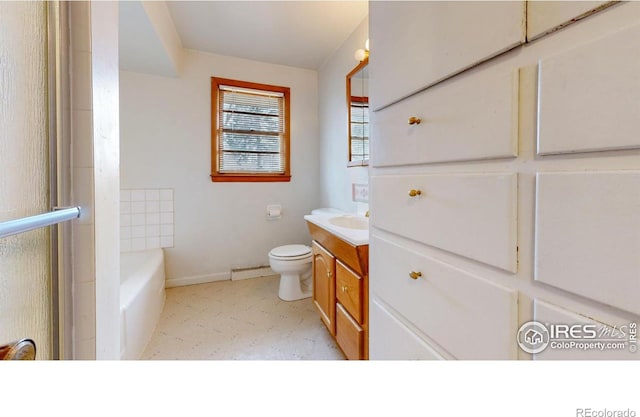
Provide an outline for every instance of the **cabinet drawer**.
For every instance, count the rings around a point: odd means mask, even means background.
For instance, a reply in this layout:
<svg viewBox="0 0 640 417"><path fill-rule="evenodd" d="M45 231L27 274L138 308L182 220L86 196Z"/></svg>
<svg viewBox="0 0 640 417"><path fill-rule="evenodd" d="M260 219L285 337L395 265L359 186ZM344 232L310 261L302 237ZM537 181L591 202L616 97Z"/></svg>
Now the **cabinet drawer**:
<svg viewBox="0 0 640 417"><path fill-rule="evenodd" d="M362 278L349 269L339 261L336 262L336 295L338 300L344 307L347 311L358 323L363 324L363 319L362 292L363 291Z"/></svg>
<svg viewBox="0 0 640 417"><path fill-rule="evenodd" d="M340 303L336 304L336 341L348 359L354 360L363 359L364 351L364 330L352 319Z"/></svg>
<svg viewBox="0 0 640 417"><path fill-rule="evenodd" d="M515 273L517 266L517 174L461 174L439 175L435 174L416 176L375 176L371 178L371 204L375 211L371 219L373 226ZM413 197L409 196L409 190L418 190L421 194Z"/></svg>
<svg viewBox="0 0 640 417"><path fill-rule="evenodd" d="M640 315L640 303L638 299L640 286L640 171L597 171L593 172L572 172L538 173L537 179L535 242L535 280Z"/></svg>
<svg viewBox="0 0 640 417"><path fill-rule="evenodd" d="M370 241L371 258L370 283L373 295L383 300L445 350L457 359L515 359L517 355L516 340L517 296L516 292L470 274L454 267L408 250L397 244L374 235ZM409 277L412 272L422 274L415 279Z"/></svg>
<svg viewBox="0 0 640 417"><path fill-rule="evenodd" d="M458 161L513 157L517 156L518 132L518 71L491 68L476 72L463 74L394 105L371 115L372 141L371 163L374 167L453 161ZM420 118L420 123L408 124L410 117Z"/></svg>
<svg viewBox="0 0 640 417"><path fill-rule="evenodd" d="M370 37L375 49L369 60L371 108L376 109L393 102L432 84L522 43L525 36L524 21L525 1L489 2L457 2L371 1L369 5L369 19Z"/></svg>
<svg viewBox="0 0 640 417"><path fill-rule="evenodd" d="M409 329L389 312L388 310L375 300L371 302L370 317L371 322L369 331L370 335L369 339L370 359L375 360L411 360L415 359L428 360L444 359L441 355L434 350L431 346Z"/></svg>
<svg viewBox="0 0 640 417"><path fill-rule="evenodd" d="M527 40L530 41L552 31L589 15L596 11L616 3L611 1L527 1Z"/></svg>
<svg viewBox="0 0 640 417"><path fill-rule="evenodd" d="M592 325L591 330L595 330L597 337L593 339L582 340L575 338L574 341L579 342L603 341L603 343L628 341L631 328L629 320L620 319L617 323L602 323L552 304L536 299L534 303L534 320L544 324L548 328L549 324L566 325ZM625 347L615 349L611 348L602 350L597 349L587 350L576 348L560 349L550 344L541 352L533 355L533 359L556 360L640 360L640 354L627 343ZM562 335L557 338L566 337Z"/></svg>
<svg viewBox="0 0 640 417"><path fill-rule="evenodd" d="M640 48L640 25L636 25L540 61L538 81L538 154L556 154L636 148L640 148L640 117L640 60L637 55Z"/></svg>

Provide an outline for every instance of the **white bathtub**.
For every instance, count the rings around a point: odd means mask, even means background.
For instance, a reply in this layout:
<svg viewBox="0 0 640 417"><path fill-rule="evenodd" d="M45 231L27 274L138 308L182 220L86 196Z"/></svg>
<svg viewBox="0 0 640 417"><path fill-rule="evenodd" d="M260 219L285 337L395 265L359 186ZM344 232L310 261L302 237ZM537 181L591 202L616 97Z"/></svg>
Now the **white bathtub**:
<svg viewBox="0 0 640 417"><path fill-rule="evenodd" d="M121 253L120 315L121 325L121 359L139 359L150 340L161 314L165 299L165 286L164 255L162 249L154 249L143 251Z"/></svg>

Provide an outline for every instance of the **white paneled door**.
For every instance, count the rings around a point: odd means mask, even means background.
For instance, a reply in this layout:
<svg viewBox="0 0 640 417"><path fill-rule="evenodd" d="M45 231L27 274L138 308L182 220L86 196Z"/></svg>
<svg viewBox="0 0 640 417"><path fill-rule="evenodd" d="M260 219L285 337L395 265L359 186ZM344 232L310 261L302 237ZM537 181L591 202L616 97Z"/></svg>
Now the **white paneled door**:
<svg viewBox="0 0 640 417"><path fill-rule="evenodd" d="M43 2L0 2L0 222L43 213L50 211L49 186L48 100L47 93L47 4ZM27 338L34 340L37 346L36 359L50 359L55 357L53 345L53 317L50 228L42 228L0 239L0 345Z"/></svg>

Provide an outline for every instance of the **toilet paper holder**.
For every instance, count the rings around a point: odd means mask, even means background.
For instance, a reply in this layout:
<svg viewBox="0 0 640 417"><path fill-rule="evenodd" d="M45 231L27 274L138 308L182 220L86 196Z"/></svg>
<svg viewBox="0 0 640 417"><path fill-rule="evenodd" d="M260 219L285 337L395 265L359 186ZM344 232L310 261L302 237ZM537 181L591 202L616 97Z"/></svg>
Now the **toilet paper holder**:
<svg viewBox="0 0 640 417"><path fill-rule="evenodd" d="M280 205L268 205L267 207L267 211L266 215L268 220L274 220L281 219L282 217L282 206Z"/></svg>

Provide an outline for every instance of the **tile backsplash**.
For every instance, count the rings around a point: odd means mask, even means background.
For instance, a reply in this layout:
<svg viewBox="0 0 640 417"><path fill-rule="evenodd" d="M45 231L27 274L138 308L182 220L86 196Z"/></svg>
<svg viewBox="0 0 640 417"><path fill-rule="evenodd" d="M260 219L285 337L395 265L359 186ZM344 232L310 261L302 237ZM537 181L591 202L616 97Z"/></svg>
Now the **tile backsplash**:
<svg viewBox="0 0 640 417"><path fill-rule="evenodd" d="M173 189L122 189L120 193L120 200L121 228L120 232L121 252L126 252L157 248L166 248L174 246L174 194Z"/></svg>

